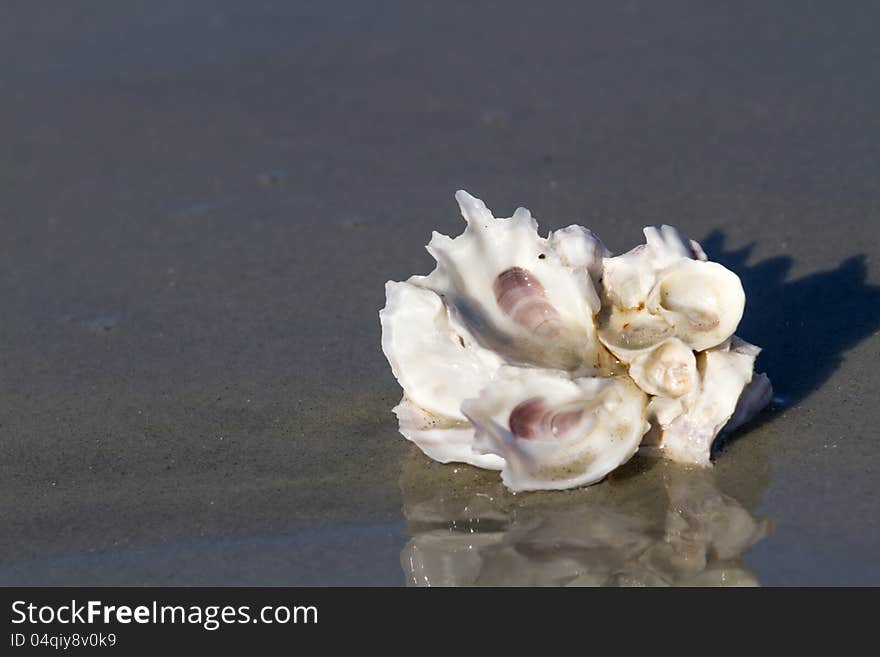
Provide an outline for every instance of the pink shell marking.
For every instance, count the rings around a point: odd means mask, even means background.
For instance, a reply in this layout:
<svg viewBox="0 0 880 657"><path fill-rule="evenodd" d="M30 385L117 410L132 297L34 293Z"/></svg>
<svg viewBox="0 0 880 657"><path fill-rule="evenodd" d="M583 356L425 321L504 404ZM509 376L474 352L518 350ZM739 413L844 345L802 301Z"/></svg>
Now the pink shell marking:
<svg viewBox="0 0 880 657"><path fill-rule="evenodd" d="M493 284L493 291L499 308L515 322L528 329L536 335L545 338L557 337L561 331L561 325L558 313L551 303L547 300L544 287L535 275L521 267L515 266L502 271L496 278Z"/></svg>
<svg viewBox="0 0 880 657"><path fill-rule="evenodd" d="M518 437L526 439L556 437L561 437L581 422L584 412L584 408L558 411L547 407L544 399L540 397L532 397L520 403L511 411L508 422L510 430Z"/></svg>

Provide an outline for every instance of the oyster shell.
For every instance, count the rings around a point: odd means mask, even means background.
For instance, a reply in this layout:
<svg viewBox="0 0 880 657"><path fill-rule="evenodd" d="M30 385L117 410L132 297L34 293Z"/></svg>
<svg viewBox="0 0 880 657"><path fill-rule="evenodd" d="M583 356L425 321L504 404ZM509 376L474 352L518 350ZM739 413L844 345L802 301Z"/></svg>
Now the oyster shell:
<svg viewBox="0 0 880 657"><path fill-rule="evenodd" d="M743 314L746 297L737 275L709 260L698 243L685 239L671 226L644 229L646 243L615 258L590 230L573 225L541 237L530 211L519 207L510 218L495 218L482 201L461 190L455 194L467 228L455 239L435 232L427 248L438 264L432 273L386 284L386 307L380 312L383 350L405 395L396 409L401 433L434 459L443 462L459 461L502 471L503 482L514 490L574 487L595 482L631 457L645 436L645 450L678 461L708 465L711 443L724 426L743 424L769 401L769 379L751 376L758 349L732 336Z"/></svg>
<svg viewBox="0 0 880 657"><path fill-rule="evenodd" d="M493 352L482 347L475 341L466 327L458 324L450 315L448 308L436 293L409 283L389 282L386 286L386 306L380 313L383 349L395 375L406 393L404 398L394 411L398 417L400 432L432 458L443 463L458 461L481 467L500 469L503 464L497 456L472 453L474 431L460 410L463 399L477 395L492 379L504 361Z"/></svg>
<svg viewBox="0 0 880 657"><path fill-rule="evenodd" d="M399 421L399 430L403 436L417 445L429 457L441 463L462 462L488 469L501 470L504 466L504 459L494 454L481 454L473 450L475 431L473 426L466 421L461 421L431 413L421 408L405 397L393 410Z"/></svg>
<svg viewBox="0 0 880 657"><path fill-rule="evenodd" d="M754 361L761 349L735 336L722 345L697 354L697 367L699 374L699 385L688 394L678 399L656 396L651 401L647 411L654 430L646 439L645 450L678 462L709 465L711 446L717 435L727 426L732 430L749 420L770 401L772 389L765 374L753 378L756 384L752 386Z"/></svg>
<svg viewBox="0 0 880 657"><path fill-rule="evenodd" d="M680 340L676 338L669 338L654 348L634 356L629 366L629 375L638 386L648 394L673 398L681 397L691 391L698 382L698 374L694 352Z"/></svg>
<svg viewBox="0 0 880 657"><path fill-rule="evenodd" d="M495 218L483 202L460 190L455 195L467 225L463 234L453 239L435 232L427 248L437 262L437 268L427 277L411 277L408 282L439 294L458 324L467 328L481 346L497 353L508 363L558 369L580 374L591 374L601 365L593 317L601 306L590 272L600 266L599 254L604 250L589 233L571 230L563 231L546 239L538 236L536 223L527 209L519 207L509 219Z"/></svg>
<svg viewBox="0 0 880 657"><path fill-rule="evenodd" d="M386 286L386 306L380 313L382 328L382 346L394 374L411 402L431 413L456 420L465 421L460 409L461 403L465 398L476 396L492 379L504 360L494 352L483 347L474 339L467 327L454 319L444 299L430 290L408 283L389 282Z"/></svg>
<svg viewBox="0 0 880 657"><path fill-rule="evenodd" d="M685 241L674 228L665 225L658 229L650 227L644 229L646 243L623 255L604 259L603 267L603 309L600 315L599 338L616 357L627 363L671 337L676 337L693 350L700 351L719 345L733 334L742 317L745 303L745 294L739 278L720 264L707 261L700 245L691 240Z"/></svg>
<svg viewBox="0 0 880 657"><path fill-rule="evenodd" d="M633 456L649 426L645 419L647 396L626 377L599 377L571 378L560 372L520 368L515 371L503 371L495 383L483 389L479 397L463 403L462 410L476 429L474 447L476 451L496 455L504 460L501 479L512 491L567 488L594 483Z"/></svg>

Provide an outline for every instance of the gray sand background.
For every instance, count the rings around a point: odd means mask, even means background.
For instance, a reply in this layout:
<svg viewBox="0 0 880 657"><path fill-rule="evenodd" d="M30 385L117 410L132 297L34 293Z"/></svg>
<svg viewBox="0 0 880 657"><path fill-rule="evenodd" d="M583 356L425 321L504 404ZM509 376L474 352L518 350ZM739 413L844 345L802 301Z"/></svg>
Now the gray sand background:
<svg viewBox="0 0 880 657"><path fill-rule="evenodd" d="M615 491L623 489L628 507L653 504L669 469L639 459L610 481L570 496L508 496L493 475L427 462L399 436L390 410L401 394L380 349L377 312L384 302L383 283L430 271L433 262L423 248L433 229L455 235L464 227L451 194L465 187L503 217L525 204L547 230L578 222L593 228L617 252L637 244L642 225L672 222L742 276L749 298L741 335L766 349L760 361L784 401L724 448L712 475L718 490L776 527L742 557L761 584L880 584L880 505L877 494L880 351L880 74L879 8L875 3L685 2L488 3L98 2L8 3L0 29L0 444L0 584L404 584L401 551L417 531L410 511L421 501L485 494L504 507L549 520L578 504L616 504Z"/></svg>

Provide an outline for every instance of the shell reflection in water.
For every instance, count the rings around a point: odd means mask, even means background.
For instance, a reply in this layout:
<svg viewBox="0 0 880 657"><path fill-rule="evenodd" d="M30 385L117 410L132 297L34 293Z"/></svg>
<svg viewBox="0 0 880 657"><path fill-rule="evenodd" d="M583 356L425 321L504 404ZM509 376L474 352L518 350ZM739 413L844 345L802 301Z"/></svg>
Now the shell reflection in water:
<svg viewBox="0 0 880 657"><path fill-rule="evenodd" d="M450 466L427 465L418 459L408 458L401 481L408 530L412 537L401 553L401 564L409 586L756 586L759 581L741 560L742 554L771 531L772 521L754 516L742 503L719 488L714 471L636 457L622 472L593 487L573 492L515 496L477 470L462 465L455 470L454 482L449 482ZM446 472L432 476L433 470Z"/></svg>

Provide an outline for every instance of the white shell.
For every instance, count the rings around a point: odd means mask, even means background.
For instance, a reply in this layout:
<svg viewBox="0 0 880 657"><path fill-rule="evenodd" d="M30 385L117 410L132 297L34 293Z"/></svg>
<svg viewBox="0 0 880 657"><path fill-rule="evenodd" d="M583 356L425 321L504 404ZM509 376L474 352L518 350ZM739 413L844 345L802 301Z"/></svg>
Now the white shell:
<svg viewBox="0 0 880 657"><path fill-rule="evenodd" d="M716 346L733 335L742 317L745 303L745 295L738 277L718 263L693 260L683 260L659 274L657 282L647 298L646 308L648 312L661 316L673 328L675 335L697 352Z"/></svg>
<svg viewBox="0 0 880 657"><path fill-rule="evenodd" d="M464 421L460 408L463 399L477 395L482 388L490 382L503 361L497 354L480 346L473 338L467 328L456 322L442 298L430 290L408 283L387 282L386 287L386 307L379 313L382 329L382 347L395 375L409 400L426 411L447 418Z"/></svg>
<svg viewBox="0 0 880 657"><path fill-rule="evenodd" d="M681 397L691 391L698 383L698 374L694 352L678 338L669 338L653 349L640 353L634 357L629 367L629 375L638 386L647 394L673 398Z"/></svg>
<svg viewBox="0 0 880 657"><path fill-rule="evenodd" d="M754 361L761 349L734 336L730 341L697 355L697 365L700 376L700 385L687 395L679 399L656 397L649 404L649 418L658 431L651 437L652 445L646 445L646 451L654 450L664 457L679 462L706 465L710 463L710 449L715 438L733 417L739 406L737 425L744 423L765 406L772 394L767 377L763 374L756 378L756 387L748 386L753 378Z"/></svg>
<svg viewBox="0 0 880 657"><path fill-rule="evenodd" d="M427 248L438 264L428 277L412 277L411 283L431 290L441 296L455 318L470 331L481 345L496 352L509 363L561 369L581 374L593 372L597 366L598 352L593 316L599 307L599 299L590 275L590 268L599 266L598 256L601 252L585 234L571 231L546 239L538 237L537 224L527 209L519 208L510 219L495 218L482 202L461 190L455 194L467 225L463 235L453 239L435 232Z"/></svg>
<svg viewBox="0 0 880 657"><path fill-rule="evenodd" d="M646 430L645 450L687 463L708 464L711 442L725 425L731 428L745 422L769 401L770 388L767 376L751 377L758 349L732 336L742 316L746 299L738 276L717 263L709 262L700 245L668 226L644 228L645 244L614 258L592 231L573 225L540 237L530 211L519 207L510 219L496 218L480 200L461 190L455 194L467 227L454 239L435 232L427 248L438 264L431 274L386 284L386 307L380 312L383 350L405 394L396 409L401 433L437 462L463 462L501 471L504 482L514 490L575 487L597 481L632 456ZM516 424L524 403L533 415L528 436Z"/></svg>
<svg viewBox="0 0 880 657"><path fill-rule="evenodd" d="M487 469L500 470L504 465L504 460L497 455L478 453L473 450L475 429L468 421L460 421L430 413L405 397L393 410L399 420L399 430L403 436L417 445L429 457L441 463L462 462Z"/></svg>
<svg viewBox="0 0 880 657"><path fill-rule="evenodd" d="M659 227L646 227L643 231L647 242L622 255L605 259L603 263L603 279L606 291L614 305L626 309L634 309L644 302L656 282L657 273L682 260L693 258L705 261L705 254L695 241L685 242L676 229L667 225Z"/></svg>
<svg viewBox="0 0 880 657"><path fill-rule="evenodd" d="M504 458L502 478L506 486L514 491L566 488L593 483L629 459L637 450L642 437L649 427L645 419L646 395L626 378L571 378L559 372L520 369L507 371L492 385L484 389L479 398L464 401L462 409L476 429L475 449Z"/></svg>
<svg viewBox="0 0 880 657"><path fill-rule="evenodd" d="M599 324L599 336L604 345L621 360L627 363L671 337L677 337L694 350L700 351L719 345L733 334L741 319L745 302L745 295L739 278L720 264L706 261L701 247L694 241L685 242L674 228L664 225L660 229L645 227L646 244L620 256L605 259L603 277L603 307Z"/></svg>

